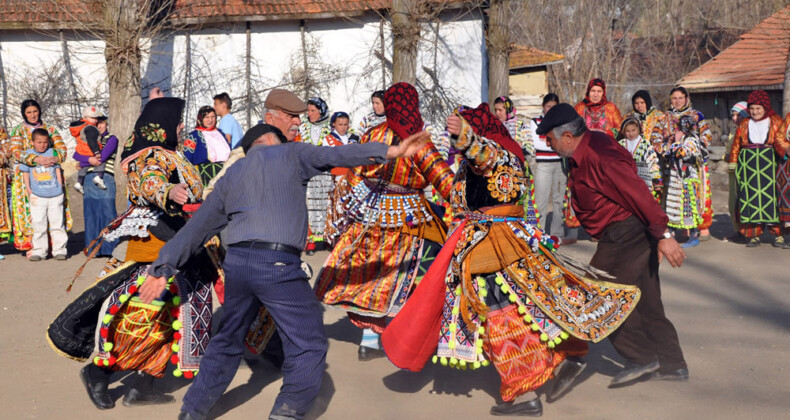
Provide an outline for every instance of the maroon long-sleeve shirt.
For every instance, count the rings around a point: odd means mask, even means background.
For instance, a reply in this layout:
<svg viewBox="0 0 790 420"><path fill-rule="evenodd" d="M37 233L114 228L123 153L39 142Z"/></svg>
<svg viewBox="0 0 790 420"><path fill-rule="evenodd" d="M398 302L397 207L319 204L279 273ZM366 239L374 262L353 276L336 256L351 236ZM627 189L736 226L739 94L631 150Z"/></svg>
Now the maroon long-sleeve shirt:
<svg viewBox="0 0 790 420"><path fill-rule="evenodd" d="M572 199L572 206L580 223L591 236L599 238L607 227L614 222L621 221L632 215L640 219L646 226L652 236L660 239L667 228L668 217L657 202L644 182L638 177L634 160L628 151L607 134L596 131L587 131L570 159L571 169L569 183Z"/></svg>

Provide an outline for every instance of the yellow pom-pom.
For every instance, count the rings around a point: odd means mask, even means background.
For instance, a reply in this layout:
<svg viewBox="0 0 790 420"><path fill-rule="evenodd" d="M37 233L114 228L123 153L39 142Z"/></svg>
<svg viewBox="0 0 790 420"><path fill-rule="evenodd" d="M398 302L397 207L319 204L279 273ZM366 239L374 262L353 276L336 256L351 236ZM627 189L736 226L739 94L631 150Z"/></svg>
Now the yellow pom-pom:
<svg viewBox="0 0 790 420"><path fill-rule="evenodd" d="M484 335L485 333L485 328L483 326L479 326L481 327L478 327L478 334L480 335Z"/></svg>
<svg viewBox="0 0 790 420"><path fill-rule="evenodd" d="M484 344L483 341L484 340L477 340L476 343L476 347L482 348Z"/></svg>
<svg viewBox="0 0 790 420"><path fill-rule="evenodd" d="M179 345L175 343L173 344L172 344L171 348L173 352L178 352L180 349Z"/></svg>
<svg viewBox="0 0 790 420"><path fill-rule="evenodd" d="M460 311L458 307L453 307L451 312L453 316L454 315L458 315Z"/></svg>
<svg viewBox="0 0 790 420"><path fill-rule="evenodd" d="M538 331L539 329L539 328L538 324L534 323L532 323L531 326L532 331Z"/></svg>
<svg viewBox="0 0 790 420"><path fill-rule="evenodd" d="M457 324L450 324L449 326L449 330L452 331L456 331L457 327Z"/></svg>
<svg viewBox="0 0 790 420"><path fill-rule="evenodd" d="M498 285L502 285L503 283L503 278L501 276L497 276L495 279L495 283Z"/></svg>
<svg viewBox="0 0 790 420"><path fill-rule="evenodd" d="M560 337L556 337L553 341L554 343L558 345L559 344L563 341L562 340Z"/></svg>
<svg viewBox="0 0 790 420"><path fill-rule="evenodd" d="M465 369L467 365L467 362L463 360L460 360L459 363L460 367Z"/></svg>
<svg viewBox="0 0 790 420"><path fill-rule="evenodd" d="M180 377L184 374L183 373L180 369L176 369L173 371L173 375L176 377Z"/></svg>
<svg viewBox="0 0 790 420"><path fill-rule="evenodd" d="M486 319L488 319L484 316L479 316L479 321L482 323L486 322Z"/></svg>
<svg viewBox="0 0 790 420"><path fill-rule="evenodd" d="M510 294L508 299L511 303L515 303L517 299L517 296L514 294Z"/></svg>
<svg viewBox="0 0 790 420"><path fill-rule="evenodd" d="M483 353L483 349L482 347L478 347L476 350L477 355L478 354L482 354Z"/></svg>
<svg viewBox="0 0 790 420"><path fill-rule="evenodd" d="M109 366L109 360L105 359L104 361L103 359L103 364L105 367Z"/></svg>
<svg viewBox="0 0 790 420"><path fill-rule="evenodd" d="M145 276L141 276L143 275L137 277L137 285L139 286L143 284L145 280Z"/></svg>
<svg viewBox="0 0 790 420"><path fill-rule="evenodd" d="M560 333L560 337L564 340L567 340L569 338L569 334L566 332L564 331Z"/></svg>
<svg viewBox="0 0 790 420"><path fill-rule="evenodd" d="M174 276L170 276L172 277L168 278L167 283L170 284L174 282Z"/></svg>
<svg viewBox="0 0 790 420"><path fill-rule="evenodd" d="M549 341L547 345L550 349L556 348L554 347L556 346L555 343L553 341Z"/></svg>
<svg viewBox="0 0 790 420"><path fill-rule="evenodd" d="M526 314L523 318L526 323L532 323L532 319L533 320L530 314Z"/></svg>
<svg viewBox="0 0 790 420"><path fill-rule="evenodd" d="M180 304L181 300L179 296L174 296L172 299L172 304L176 306Z"/></svg>
<svg viewBox="0 0 790 420"><path fill-rule="evenodd" d="M128 301L129 297L129 295L128 294L124 294L120 296L119 299L120 302L125 303Z"/></svg>
<svg viewBox="0 0 790 420"><path fill-rule="evenodd" d="M103 318L103 322L104 324L108 324L112 321L113 317L112 315L108 314L106 314Z"/></svg>
<svg viewBox="0 0 790 420"><path fill-rule="evenodd" d="M99 365L101 363L101 359L97 356L93 359L94 364Z"/></svg>
<svg viewBox="0 0 790 420"><path fill-rule="evenodd" d="M105 342L103 345L103 348L105 352L110 352L113 348L113 343L109 342Z"/></svg>
<svg viewBox="0 0 790 420"><path fill-rule="evenodd" d="M526 312L526 310L524 306L519 306L518 309L519 314L524 315Z"/></svg>
<svg viewBox="0 0 790 420"><path fill-rule="evenodd" d="M432 357L432 361L435 365L438 361L438 356L436 355L435 355Z"/></svg>
<svg viewBox="0 0 790 420"><path fill-rule="evenodd" d="M487 297L488 293L486 289L481 289L479 293L480 297L483 298Z"/></svg>
<svg viewBox="0 0 790 420"><path fill-rule="evenodd" d="M454 358L456 357L451 357L449 362L451 366L454 366L458 364L458 359Z"/></svg>
<svg viewBox="0 0 790 420"><path fill-rule="evenodd" d="M544 333L543 332L540 336L541 341L547 341L548 339L548 335Z"/></svg>
<svg viewBox="0 0 790 420"><path fill-rule="evenodd" d="M441 357L440 360L440 364L443 366L447 366L448 362L446 357Z"/></svg>
<svg viewBox="0 0 790 420"><path fill-rule="evenodd" d="M180 330L182 326L182 325L181 321L177 320L174 320L172 324L172 328L175 330Z"/></svg>
<svg viewBox="0 0 790 420"><path fill-rule="evenodd" d="M484 288L486 284L485 280L481 277L478 277L477 279L477 283L480 288Z"/></svg>
<svg viewBox="0 0 790 420"><path fill-rule="evenodd" d="M481 367L481 363L478 361L477 361L473 363L473 368L476 369L480 368Z"/></svg>
<svg viewBox="0 0 790 420"><path fill-rule="evenodd" d="M457 288L456 286L455 293L456 295L460 295L461 293L461 288L459 285Z"/></svg>
<svg viewBox="0 0 790 420"><path fill-rule="evenodd" d="M507 285L504 284L500 286L500 290L505 294L509 293L509 289L508 289Z"/></svg>
<svg viewBox="0 0 790 420"><path fill-rule="evenodd" d="M490 362L487 360L483 360L482 362L482 366L489 366Z"/></svg>

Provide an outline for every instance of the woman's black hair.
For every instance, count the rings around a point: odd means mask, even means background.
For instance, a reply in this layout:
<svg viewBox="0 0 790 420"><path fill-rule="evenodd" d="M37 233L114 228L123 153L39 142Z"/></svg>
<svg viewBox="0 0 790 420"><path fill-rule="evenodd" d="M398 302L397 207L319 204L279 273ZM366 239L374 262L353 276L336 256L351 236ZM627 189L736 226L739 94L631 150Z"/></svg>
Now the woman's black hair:
<svg viewBox="0 0 790 420"><path fill-rule="evenodd" d="M548 103L550 102L554 102L558 105L560 103L558 95L554 93L547 93L543 98L542 102L542 106L544 106Z"/></svg>

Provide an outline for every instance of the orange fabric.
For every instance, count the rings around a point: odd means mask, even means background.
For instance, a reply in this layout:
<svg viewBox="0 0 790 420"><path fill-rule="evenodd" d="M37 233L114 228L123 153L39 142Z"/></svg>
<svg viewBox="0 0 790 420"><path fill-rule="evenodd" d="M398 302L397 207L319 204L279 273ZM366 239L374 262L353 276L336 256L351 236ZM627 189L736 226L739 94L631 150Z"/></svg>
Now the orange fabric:
<svg viewBox="0 0 790 420"><path fill-rule="evenodd" d="M783 157L787 148L790 144L785 136L785 132L783 128L785 124L780 117L773 115L770 117L770 126L768 136L764 145L773 145L775 152L781 157ZM745 119L739 124L732 144L729 162L737 162L740 151L742 147L750 144L749 137L749 123L750 119Z"/></svg>
<svg viewBox="0 0 790 420"><path fill-rule="evenodd" d="M164 374L172 352L171 346L167 344L171 341L174 331L171 327L173 319L168 309L135 302L129 302L115 317L109 328L109 337L108 342L113 343L112 355L118 361L109 368L115 371L124 371L133 370L143 372L160 379Z"/></svg>
<svg viewBox="0 0 790 420"><path fill-rule="evenodd" d="M87 143L82 136L82 131L89 125L93 125L81 120L84 124L77 126L70 126L69 128L71 135L75 138L76 142L76 146L75 150L77 154L84 156L94 156L94 152L90 148Z"/></svg>
<svg viewBox="0 0 790 420"><path fill-rule="evenodd" d="M158 257L160 249L164 246L165 242L160 240L150 233L149 236L145 238L134 237L129 240L126 255L126 260L129 261L129 260L143 263L154 262Z"/></svg>
<svg viewBox="0 0 790 420"><path fill-rule="evenodd" d="M606 120L603 129L606 133L616 137L623 120L621 113L615 104L607 101L603 106ZM585 117L585 110L586 106L584 102L579 102L574 108L580 116Z"/></svg>

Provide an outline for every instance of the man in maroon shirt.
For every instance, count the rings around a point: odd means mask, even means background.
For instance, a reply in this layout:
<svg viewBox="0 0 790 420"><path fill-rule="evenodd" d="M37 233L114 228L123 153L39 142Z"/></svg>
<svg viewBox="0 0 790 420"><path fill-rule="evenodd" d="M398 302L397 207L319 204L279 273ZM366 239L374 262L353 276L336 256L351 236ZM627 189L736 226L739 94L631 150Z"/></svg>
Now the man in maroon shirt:
<svg viewBox="0 0 790 420"><path fill-rule="evenodd" d="M569 104L558 104L549 111L537 129L538 135L546 135L548 145L561 156L569 159L571 175L569 179L573 208L579 221L588 233L598 240L597 250L589 264L613 275L618 283L637 285L643 294L635 310L619 329L609 336L613 346L627 361L625 368L613 378L611 385L626 384L651 373L653 379L684 381L688 379L689 372L680 347L677 333L672 323L666 318L661 298L658 267L664 256L673 267L679 267L687 256L667 230L668 218L637 174L634 161L628 152L605 132L588 130L584 121Z"/></svg>

